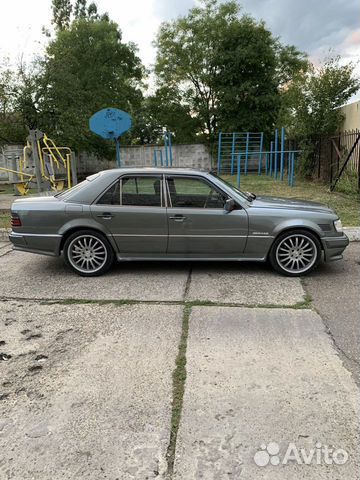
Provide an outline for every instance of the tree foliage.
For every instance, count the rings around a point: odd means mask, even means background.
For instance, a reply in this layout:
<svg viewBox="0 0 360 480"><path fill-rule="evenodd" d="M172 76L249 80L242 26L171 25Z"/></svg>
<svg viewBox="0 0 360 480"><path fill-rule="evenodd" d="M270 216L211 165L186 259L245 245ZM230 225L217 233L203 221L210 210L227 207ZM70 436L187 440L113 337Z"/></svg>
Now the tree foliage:
<svg viewBox="0 0 360 480"><path fill-rule="evenodd" d="M311 136L315 134L322 135L330 135L335 133L343 119L340 107L346 103L359 88L359 80L354 74L355 65L350 63L341 66L340 57L330 57L318 66L311 65L308 71L297 76L284 94L284 107L282 113L282 118L287 124L292 136L299 137Z"/></svg>
<svg viewBox="0 0 360 480"><path fill-rule="evenodd" d="M345 65L341 64L340 57L330 57L318 66L311 65L308 71L298 74L284 92L281 111L279 117L279 123L285 125L289 136L298 140L303 151L302 172L306 175L311 174L316 160L314 154L316 143L319 138L335 134L344 119L340 108L357 92L360 87L359 78L354 75L355 64L349 63Z"/></svg>
<svg viewBox="0 0 360 480"><path fill-rule="evenodd" d="M105 107L118 107L130 112L139 108L142 96L139 86L144 72L133 44L126 44L121 41L121 33L116 23L105 19L78 18L71 23L69 28L58 31L56 37L48 46L43 64L43 74L41 79L42 91L39 107L42 127L62 141L70 144L76 149L96 150L95 145L106 145L94 139L88 128L89 117L98 110Z"/></svg>
<svg viewBox="0 0 360 480"><path fill-rule="evenodd" d="M280 103L280 87L291 78L295 71L306 68L307 63L304 55L291 46L282 46L262 22L258 22L246 15L241 15L240 8L237 2L232 0L222 3L216 0L205 0L201 6L191 9L186 16L170 22L163 23L157 37L156 44L158 51L155 69L160 87L169 86L176 92L181 101L198 121L200 133L206 134L211 140L219 126L224 129L271 130L276 119Z"/></svg>

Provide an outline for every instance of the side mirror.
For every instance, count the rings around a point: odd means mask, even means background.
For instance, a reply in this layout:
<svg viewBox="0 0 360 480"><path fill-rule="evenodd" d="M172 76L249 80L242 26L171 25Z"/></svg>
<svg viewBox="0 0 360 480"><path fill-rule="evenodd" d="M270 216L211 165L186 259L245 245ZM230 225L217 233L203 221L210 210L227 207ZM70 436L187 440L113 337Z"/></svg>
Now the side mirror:
<svg viewBox="0 0 360 480"><path fill-rule="evenodd" d="M224 206L224 210L228 213L229 213L234 210L236 206L235 201L231 198L227 199Z"/></svg>

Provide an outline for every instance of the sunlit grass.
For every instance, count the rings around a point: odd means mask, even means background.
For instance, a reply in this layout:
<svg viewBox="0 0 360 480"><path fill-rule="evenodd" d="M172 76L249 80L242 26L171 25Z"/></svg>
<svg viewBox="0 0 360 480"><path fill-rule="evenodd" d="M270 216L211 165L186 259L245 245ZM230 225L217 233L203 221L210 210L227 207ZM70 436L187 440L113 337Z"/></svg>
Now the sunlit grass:
<svg viewBox="0 0 360 480"><path fill-rule="evenodd" d="M296 179L294 187L288 186L287 181L274 180L274 179L265 175L258 176L257 174L246 175L242 175L240 188L241 190L250 191L258 195L263 195L280 196L290 198L300 198L306 200L316 201L328 205L336 211L345 226L360 226L359 215L359 195L356 193L345 193L337 191L330 192L329 187L321 183ZM224 179L236 185L237 181L236 176L224 175Z"/></svg>

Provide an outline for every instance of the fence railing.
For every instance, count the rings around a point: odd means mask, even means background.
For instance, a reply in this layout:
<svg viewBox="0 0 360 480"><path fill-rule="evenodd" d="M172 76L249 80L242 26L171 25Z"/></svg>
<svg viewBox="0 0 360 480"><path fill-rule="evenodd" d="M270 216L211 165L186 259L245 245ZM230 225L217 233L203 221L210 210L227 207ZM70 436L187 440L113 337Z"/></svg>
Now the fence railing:
<svg viewBox="0 0 360 480"><path fill-rule="evenodd" d="M314 151L315 159L313 176L329 184L333 184L341 172L347 173L357 177L359 187L360 185L360 142L359 140L360 130L344 131L328 137L319 137L313 139Z"/></svg>

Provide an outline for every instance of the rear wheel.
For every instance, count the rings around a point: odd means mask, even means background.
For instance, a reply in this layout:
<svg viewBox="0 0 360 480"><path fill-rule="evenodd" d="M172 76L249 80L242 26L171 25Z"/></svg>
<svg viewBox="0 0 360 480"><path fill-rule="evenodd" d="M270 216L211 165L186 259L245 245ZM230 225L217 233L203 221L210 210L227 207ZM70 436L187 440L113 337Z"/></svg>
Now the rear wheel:
<svg viewBox="0 0 360 480"><path fill-rule="evenodd" d="M82 276L99 276L109 270L114 260L114 253L112 248L106 237L99 233L91 230L82 230L76 232L69 236L64 245L64 258L66 263L78 274Z"/></svg>
<svg viewBox="0 0 360 480"><path fill-rule="evenodd" d="M293 230L281 234L275 241L271 249L269 256L270 263L274 269L283 274L289 276L302 276L307 274L314 270L318 265L321 259L321 246L317 237L313 234L305 230Z"/></svg>

